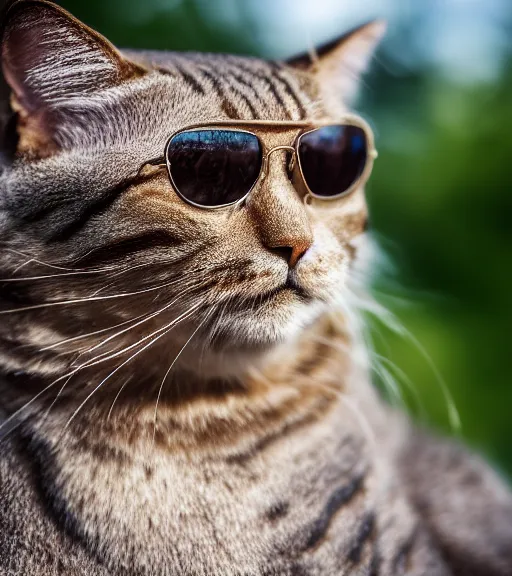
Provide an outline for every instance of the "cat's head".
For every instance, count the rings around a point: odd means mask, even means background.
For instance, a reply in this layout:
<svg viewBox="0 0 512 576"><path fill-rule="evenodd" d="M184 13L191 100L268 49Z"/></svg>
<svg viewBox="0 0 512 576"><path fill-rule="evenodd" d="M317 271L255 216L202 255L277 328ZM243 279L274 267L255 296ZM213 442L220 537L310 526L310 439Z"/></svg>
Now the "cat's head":
<svg viewBox="0 0 512 576"><path fill-rule="evenodd" d="M360 187L338 200L304 202L304 196L290 180L285 150L271 155L267 172L242 204L222 210L204 210L183 201L173 188L165 167L146 165L149 160L161 156L170 134L189 125L232 119L340 121L384 28L379 22L366 25L319 51L316 58L298 58L285 64L233 56L152 52L122 52L57 6L43 1L14 2L4 19L2 47L2 71L12 91L12 106L16 114L16 152L1 176L0 200L1 270L10 280L2 285L0 303L3 311L20 309L1 318L11 340L31 346L33 370L42 364L40 354L58 352L61 359L79 350L113 355L118 364L140 350L140 359L156 349L163 364L191 337L188 360L222 352L229 363L229 355L265 350L296 335L322 313L338 304L353 251L350 243L365 230L366 210L363 191ZM251 128L267 148L290 145L301 129L263 126ZM17 355L9 349L10 362L15 367Z"/></svg>

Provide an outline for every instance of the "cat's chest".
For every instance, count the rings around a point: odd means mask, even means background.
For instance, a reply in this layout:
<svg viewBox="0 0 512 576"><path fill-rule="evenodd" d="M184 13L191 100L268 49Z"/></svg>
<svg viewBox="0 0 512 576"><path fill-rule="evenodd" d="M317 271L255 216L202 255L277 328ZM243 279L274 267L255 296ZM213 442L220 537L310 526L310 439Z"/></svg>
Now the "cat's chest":
<svg viewBox="0 0 512 576"><path fill-rule="evenodd" d="M413 549L412 539L419 529L418 520L401 496L399 486L385 460L377 462L359 433L324 423L277 437L253 453L223 458L197 460L167 453L142 460L99 459L82 454L73 463L69 459L56 462L55 484L51 488L58 516L72 520L69 528L90 546L90 551L114 570L126 574L179 574L184 576L200 574L244 575L327 574L369 574L379 565L378 575L399 574L400 551Z"/></svg>
<svg viewBox="0 0 512 576"><path fill-rule="evenodd" d="M199 565L212 574L235 574L233 567L243 568L240 574L261 574L262 567L300 557L305 553L314 555L339 515L356 530L357 523L365 522L372 509L368 497L369 461L362 456L360 439L349 436L337 439L326 429L324 435L313 442L311 437L278 438L254 454L199 461L165 453L146 460L98 462L90 459L75 461L72 472L68 461L60 463L57 478L58 501L65 507L58 512L74 519L76 531L87 534L87 540L102 543L102 551L111 564L143 570L149 566L156 573L166 573L164 567L175 566L180 574L197 574Z"/></svg>

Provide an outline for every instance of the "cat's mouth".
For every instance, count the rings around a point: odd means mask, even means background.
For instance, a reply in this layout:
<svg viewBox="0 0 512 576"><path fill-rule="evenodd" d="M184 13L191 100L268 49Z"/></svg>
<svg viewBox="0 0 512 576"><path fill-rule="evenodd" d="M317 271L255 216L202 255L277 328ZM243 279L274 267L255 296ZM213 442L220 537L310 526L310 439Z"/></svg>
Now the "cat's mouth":
<svg viewBox="0 0 512 576"><path fill-rule="evenodd" d="M312 296L301 286L296 281L292 273L289 272L285 282L278 286L258 296L258 301L262 302L267 302L279 295L288 293L288 294L296 297L303 301L308 301L312 300Z"/></svg>
<svg viewBox="0 0 512 576"><path fill-rule="evenodd" d="M265 349L295 334L303 327L310 324L318 315L322 307L322 301L296 279L293 271L282 281L272 288L263 289L258 293L251 295L241 295L229 299L228 304L222 311L220 319L215 326L214 336L209 343L213 350L247 350L254 351L260 349Z"/></svg>
<svg viewBox="0 0 512 576"><path fill-rule="evenodd" d="M250 296L244 295L229 298L230 308L233 312L243 312L259 310L269 311L280 305L288 305L294 302L304 304L314 301L313 295L299 284L294 277L292 273L288 273L285 281L278 285Z"/></svg>

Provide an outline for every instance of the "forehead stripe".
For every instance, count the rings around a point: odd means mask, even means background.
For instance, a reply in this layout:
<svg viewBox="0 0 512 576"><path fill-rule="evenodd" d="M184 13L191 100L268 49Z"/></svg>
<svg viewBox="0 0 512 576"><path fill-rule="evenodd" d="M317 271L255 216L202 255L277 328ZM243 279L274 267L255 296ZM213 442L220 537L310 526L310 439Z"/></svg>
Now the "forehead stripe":
<svg viewBox="0 0 512 576"><path fill-rule="evenodd" d="M304 119L306 116L306 108L299 95L291 84L288 78L285 77L284 72L281 66L275 63L271 63L272 70L273 74L272 77L283 85L287 94L292 98L299 112L299 118Z"/></svg>
<svg viewBox="0 0 512 576"><path fill-rule="evenodd" d="M296 91L289 81L284 77L282 68L279 64L269 62L267 69L252 69L242 64L238 64L238 68L249 74L252 80L257 80L266 84L269 88L275 99L282 108L286 111L289 118L292 119L294 115L289 110L282 95L279 93L278 86L282 86L285 94L289 97L299 114L299 118L304 118L306 115L306 110Z"/></svg>
<svg viewBox="0 0 512 576"><path fill-rule="evenodd" d="M191 71L185 69L185 66L177 61L174 62L174 66L181 78L183 80L197 93L204 95L206 94L206 86L204 86L197 74L195 74Z"/></svg>
<svg viewBox="0 0 512 576"><path fill-rule="evenodd" d="M250 99L238 90L235 90L233 86L230 86L228 82L223 83L224 78L221 75L220 77L206 68L202 68L201 71L203 75L209 79L218 96L223 100L224 104L228 104L230 108L232 108L235 114L234 118L242 118L246 115L240 113L240 106L239 108L240 101L244 102L249 110L253 119L258 117L257 111ZM230 97L229 93L226 89L226 84L231 91L236 93L236 98Z"/></svg>
<svg viewBox="0 0 512 576"><path fill-rule="evenodd" d="M247 68L237 63L229 68L228 77L232 84L234 79L250 90L254 98L254 104L259 103L261 112L256 118L263 118L265 114L265 110L269 104L268 98L265 100L265 96L270 93L273 97L273 103L277 103L282 110L286 112L286 120L292 117L284 100L269 76Z"/></svg>

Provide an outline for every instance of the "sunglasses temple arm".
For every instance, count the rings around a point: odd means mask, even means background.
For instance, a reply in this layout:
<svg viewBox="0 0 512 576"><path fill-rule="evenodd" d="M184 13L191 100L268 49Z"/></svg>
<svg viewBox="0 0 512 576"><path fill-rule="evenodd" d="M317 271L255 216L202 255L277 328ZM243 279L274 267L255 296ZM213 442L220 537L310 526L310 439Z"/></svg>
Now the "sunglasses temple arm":
<svg viewBox="0 0 512 576"><path fill-rule="evenodd" d="M144 163L155 166L166 164L165 159L163 156L159 156L161 157L154 158L147 161Z"/></svg>
<svg viewBox="0 0 512 576"><path fill-rule="evenodd" d="M264 155L262 159L262 164L260 176L260 180L262 180L262 181L266 178L268 171L268 156Z"/></svg>
<svg viewBox="0 0 512 576"><path fill-rule="evenodd" d="M157 157L159 158L155 158L145 161L139 168L136 175L140 175L140 174L146 166L155 166L164 165L166 164L165 159L164 157Z"/></svg>

